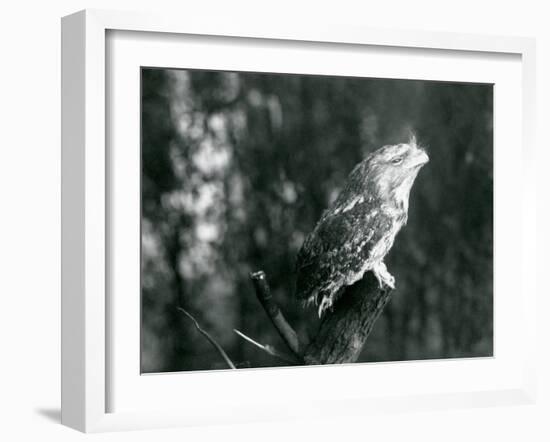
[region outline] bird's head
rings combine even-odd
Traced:
[[[413,135],[408,143],[384,146],[368,156],[365,161],[366,175],[369,188],[375,191],[384,202],[391,203],[402,207],[406,210],[408,207],[408,200],[410,191],[419,170],[430,160],[424,148],[417,145],[416,139]]]

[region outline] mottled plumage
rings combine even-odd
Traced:
[[[297,272],[296,297],[300,300],[318,305],[319,316],[332,306],[345,287],[361,279],[366,271],[372,270],[381,285],[394,287],[394,278],[387,270],[382,261],[391,248],[396,235],[407,220],[409,192],[419,170],[429,160],[426,152],[417,145],[414,136],[408,143],[382,147],[368,156],[352,170],[338,198],[324,213],[314,229],[305,240],[297,258]]]

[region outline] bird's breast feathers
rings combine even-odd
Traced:
[[[297,279],[296,296],[300,299],[318,303],[320,298],[327,295],[332,297],[345,286],[352,284],[361,278],[365,272],[372,269],[373,265],[381,261],[391,248],[395,237],[404,222],[404,217],[374,199],[359,195],[341,203],[326,211],[313,231],[306,239],[297,259]]]

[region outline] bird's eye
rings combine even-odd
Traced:
[[[393,158],[391,161],[392,164],[396,165],[401,163],[403,159],[402,157],[395,157],[397,158]]]

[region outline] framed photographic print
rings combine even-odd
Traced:
[[[531,39],[313,26],[299,27],[246,23],[180,22],[169,17],[87,10],[63,19],[63,131],[62,422],[84,432],[344,414],[529,402],[535,391],[532,361],[536,287],[529,275],[534,244],[532,201],[527,195],[533,147],[534,43]],[[514,184],[519,170],[525,186]]]

